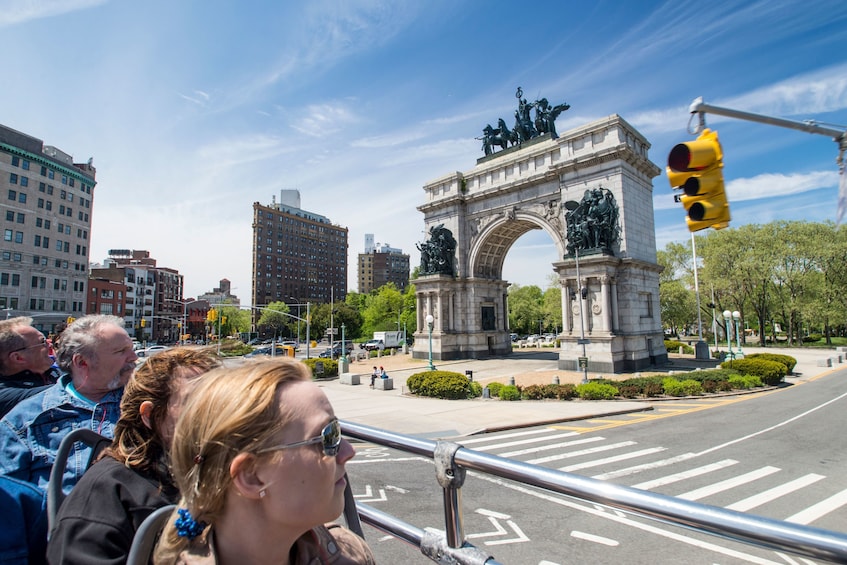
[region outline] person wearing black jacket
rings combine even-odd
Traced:
[[[32,326],[32,317],[17,317],[0,321],[0,419],[4,416],[21,401],[55,384],[60,372],[53,365],[53,360],[50,356],[50,344],[43,334]]]
[[[220,364],[211,352],[197,349],[175,348],[147,359],[137,370],[126,386],[121,402],[121,415],[116,425],[113,442],[100,459],[87,470],[60,507],[47,549],[48,563],[71,565],[126,564],[134,533],[147,516],[160,507],[177,502],[179,494],[169,470],[168,459],[175,423],[183,403],[200,376]]]

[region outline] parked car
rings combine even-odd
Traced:
[[[342,356],[342,348],[340,346],[336,347],[328,348],[319,354],[319,358],[326,358],[337,359]],[[350,351],[348,349],[348,354]]]
[[[293,347],[295,351],[299,351],[299,344],[295,341],[291,340],[287,340],[280,343],[282,344],[280,345],[288,347]]]
[[[263,346],[261,347],[255,348],[252,352],[245,354],[244,357],[249,357],[268,356],[272,355],[273,346]],[[276,344],[276,350],[275,355],[280,356],[286,353],[284,349],[281,344]]]
[[[383,340],[377,339],[372,339],[365,343],[363,347],[366,351],[377,350],[384,350],[384,344]]]
[[[355,346],[353,342],[351,341],[345,341],[344,346],[348,353],[352,351],[353,350]],[[336,341],[332,344],[333,348],[341,348],[341,341]]]
[[[141,349],[136,351],[136,355],[139,357],[148,357],[157,353],[170,349],[170,347],[162,345],[153,345],[145,349]]]

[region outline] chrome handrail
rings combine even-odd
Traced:
[[[847,564],[847,534],[744,513],[624,486],[480,452],[450,443],[417,438],[353,422],[342,421],[342,431],[345,436],[433,459],[439,469],[438,455],[445,451],[445,443],[451,458],[446,464],[460,470],[472,470],[533,486],[575,498],[630,512],[646,517],[753,545],[786,551],[803,556]],[[445,486],[439,477],[445,492],[445,516],[446,538],[451,549],[464,545],[464,536],[461,530],[461,508],[456,505],[461,499],[454,492],[462,483]],[[372,514],[367,516],[360,511],[363,521],[372,525],[383,520],[388,522],[386,528],[375,526],[390,534],[388,527],[397,520],[389,515],[367,508]],[[420,539],[403,539],[420,547]]]

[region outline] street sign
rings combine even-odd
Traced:
[[[588,358],[586,357],[579,357],[578,360],[579,368],[582,369],[587,369],[588,367]]]
[[[326,331],[326,335],[338,335],[338,328],[327,328]]]
[[[591,343],[589,339],[585,338],[586,339],[578,339],[577,344],[580,345],[587,345]]]

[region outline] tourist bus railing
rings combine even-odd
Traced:
[[[405,523],[394,517],[357,502],[362,521],[421,549],[423,554],[438,562],[439,551],[445,563],[492,565],[496,562],[465,541],[461,503],[461,489],[467,470],[485,473],[586,501],[637,514],[645,517],[756,546],[786,551],[802,556],[847,564],[847,534],[767,518],[685,500],[534,465],[472,450],[452,442],[422,439],[342,420],[342,429],[345,436],[432,459],[435,465],[436,479],[444,491],[445,535],[440,537]]]

